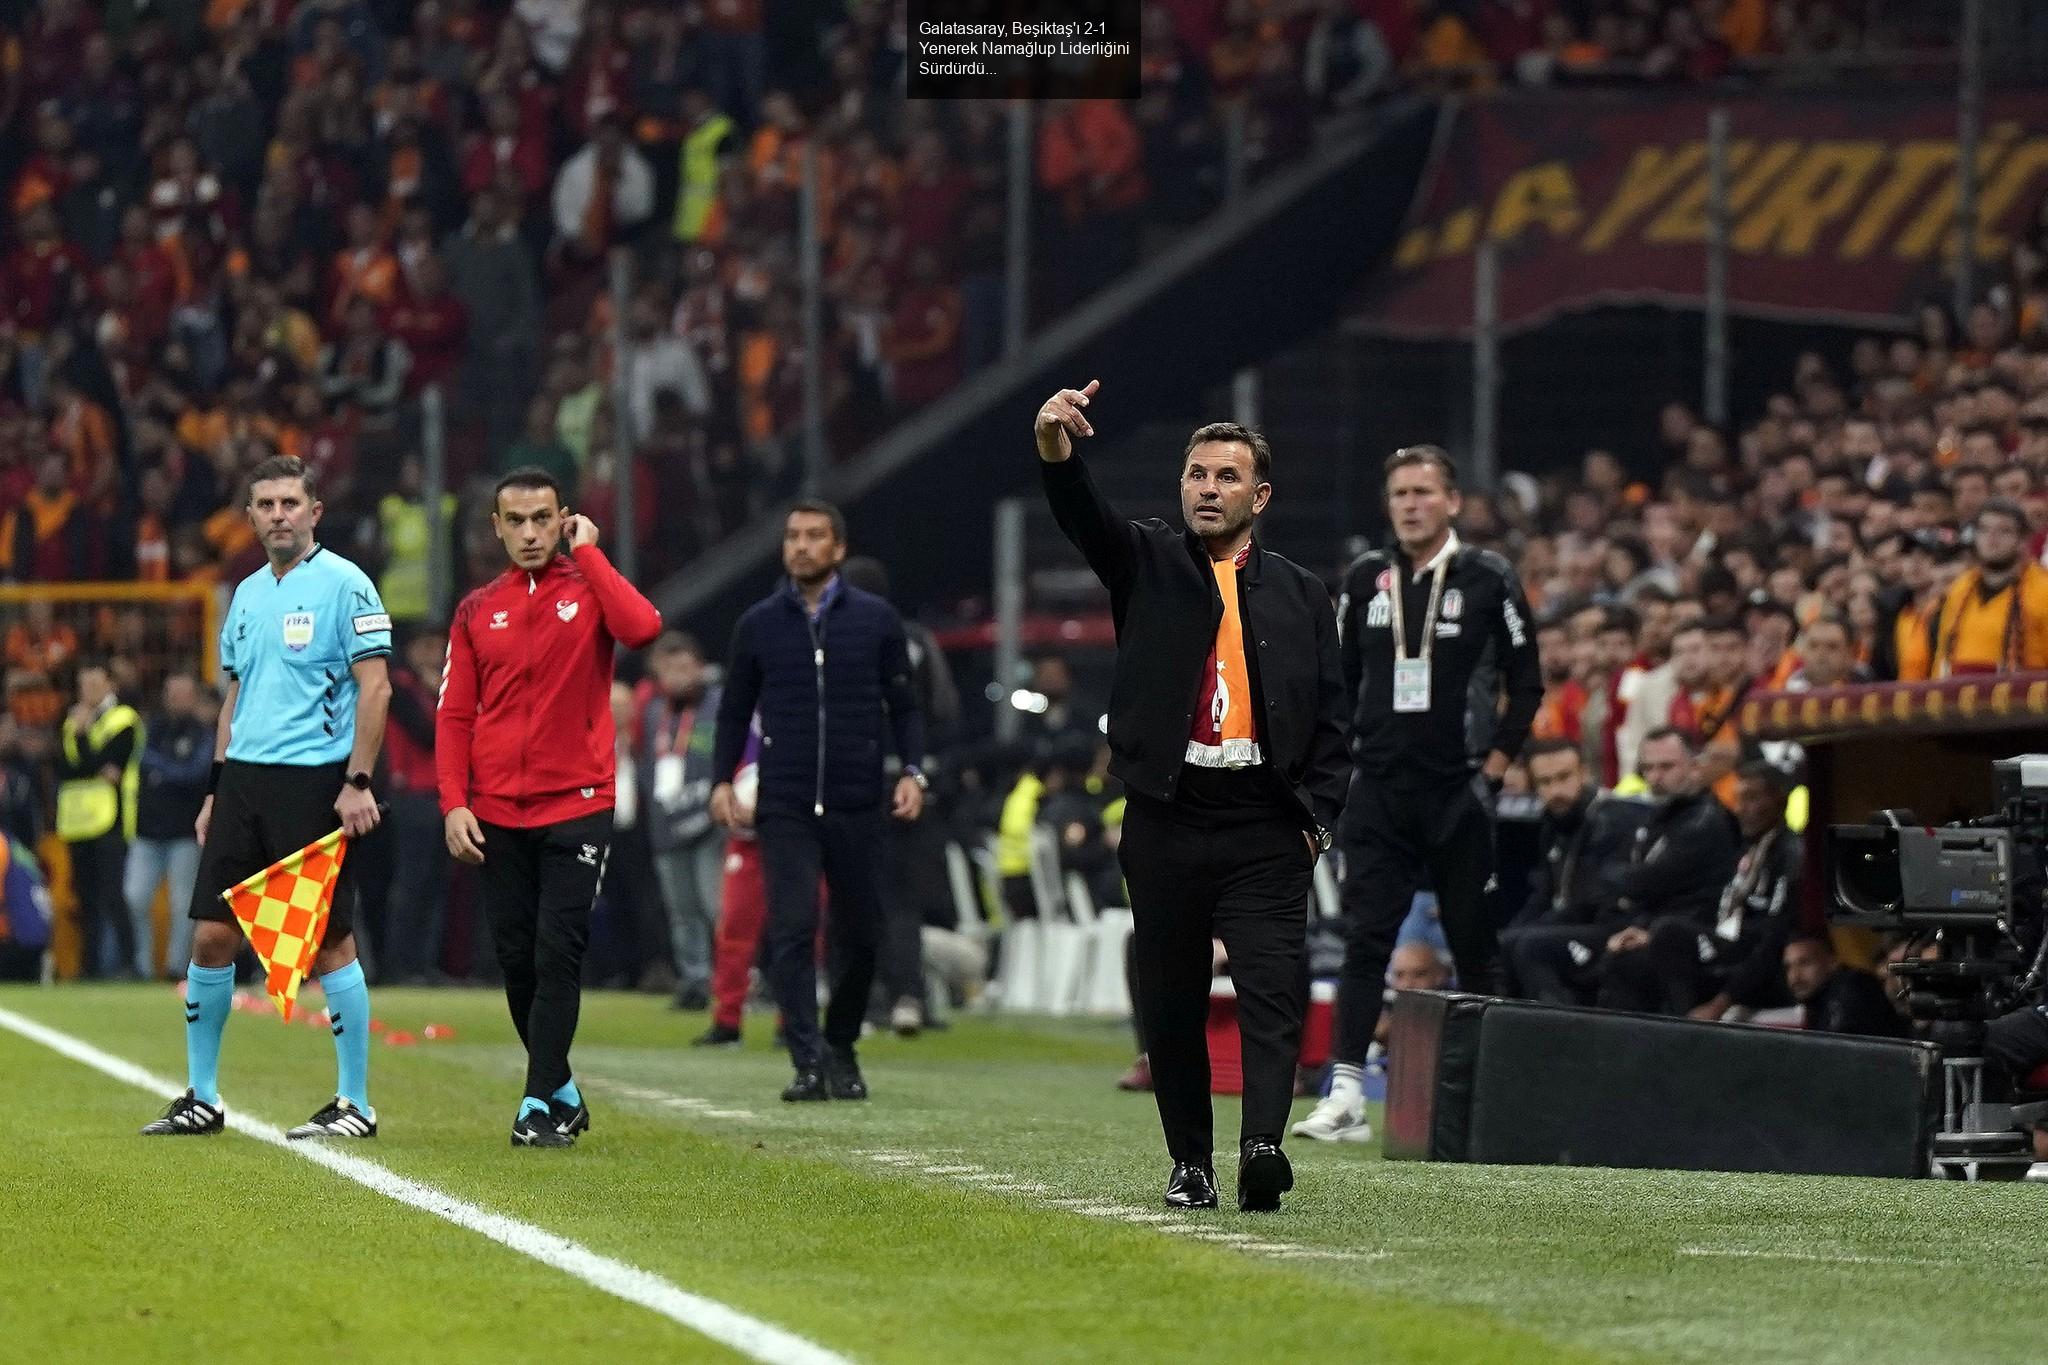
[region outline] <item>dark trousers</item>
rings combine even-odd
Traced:
[[[386,939],[376,946],[381,982],[409,982],[433,979],[440,974],[447,893],[447,858],[438,798],[432,793],[410,791],[391,794],[386,823],[391,833],[392,869],[385,917]]]
[[[1541,922],[1513,925],[1501,935],[1500,950],[1506,991],[1519,997],[1558,1005],[1583,1005],[1592,1003],[1599,989],[1599,967],[1607,941],[1620,925]]]
[[[126,971],[135,958],[135,931],[126,907],[123,888],[126,841],[118,831],[68,844],[80,942],[80,975],[89,978]],[[110,930],[114,941],[110,948],[103,940]]]
[[[876,973],[882,914],[879,875],[884,814],[879,806],[855,810],[828,810],[822,815],[763,812],[756,822],[769,910],[764,938],[768,978],[782,1014],[785,1037],[793,1064],[801,1071],[821,1064],[824,1045],[850,1052],[858,1038]],[[828,887],[827,955],[834,969],[822,1038],[818,1027],[816,949],[819,907],[817,887],[821,872]]]
[[[612,814],[606,811],[547,826],[518,830],[485,823],[484,896],[513,1023],[529,1056],[525,1095],[545,1100],[570,1080],[569,1052],[579,1020],[582,960],[588,939],[591,908],[600,887],[612,833]]]
[[[2010,1088],[2024,1082],[2032,1071],[2048,1061],[2048,1007],[2035,1006],[2014,1011],[1990,1021],[1985,1038],[1984,1051],[1989,1070],[2001,1087]]]
[[[1395,787],[1354,772],[1341,825],[1345,866],[1342,900],[1347,943],[1338,999],[1335,1061],[1359,1066],[1365,1061],[1382,1007],[1386,971],[1400,926],[1410,912],[1416,892],[1426,885],[1435,890],[1440,918],[1461,990],[1490,994],[1498,992],[1497,931],[1486,904],[1486,888],[1493,871],[1492,817],[1466,780],[1421,787]]]
[[[1306,950],[1307,908],[1313,862],[1300,825],[1283,817],[1223,830],[1197,827],[1176,818],[1171,809],[1133,800],[1127,810],[1119,852],[1135,920],[1132,954],[1140,1033],[1149,1054],[1155,1097],[1171,1160],[1210,1165],[1214,1123],[1206,1029],[1212,971],[1212,937],[1223,940],[1236,993],[1244,1079],[1241,1140],[1259,1137],[1278,1143],[1286,1130],[1307,1000]]]
[[[1606,1009],[1683,1016],[1712,993],[1699,945],[1703,929],[1697,920],[1681,916],[1662,916],[1648,924],[1649,943],[1626,951],[1605,953],[1600,962],[1597,1004]]]
[[[1731,941],[1717,937],[1697,919],[1678,915],[1655,918],[1647,927],[1651,939],[1644,947],[1603,956],[1599,970],[1598,1004],[1604,1008],[1682,1016],[1717,993],[1737,965],[1750,953],[1759,950],[1759,938]],[[1793,1003],[1783,984],[1781,969],[1773,987],[1767,987],[1758,997],[1734,1002],[1750,1008],[1773,1008]]]

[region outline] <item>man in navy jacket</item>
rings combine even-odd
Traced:
[[[836,508],[819,500],[794,503],[786,520],[782,559],[790,581],[744,613],[733,634],[716,728],[711,815],[728,829],[745,822],[731,784],[755,710],[760,718],[759,794],[754,815],[766,882],[768,975],[783,1017],[795,1078],[782,1095],[788,1101],[868,1098],[854,1050],[873,984],[882,916],[878,868],[885,794],[895,819],[916,820],[922,811],[924,736],[902,622],[889,602],[843,583],[837,571],[846,554],[844,519]],[[820,872],[830,889],[830,958],[836,969],[822,1037],[817,1023],[815,945]],[[904,769],[890,794],[884,768],[885,728]]]

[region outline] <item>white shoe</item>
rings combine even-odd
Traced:
[[[891,1012],[891,1027],[898,1036],[908,1038],[917,1036],[924,1024],[923,1012],[917,1001],[907,997],[897,1001]]]
[[[1365,1116],[1362,1101],[1355,1104],[1342,1098],[1331,1096],[1323,1098],[1307,1118],[1293,1125],[1290,1131],[1293,1136],[1321,1141],[1350,1142],[1366,1142],[1372,1139],[1372,1128]]]

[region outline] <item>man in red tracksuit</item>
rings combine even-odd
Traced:
[[[610,707],[615,645],[639,649],[659,635],[660,614],[599,552],[597,525],[562,508],[558,484],[544,471],[522,468],[498,481],[491,520],[513,566],[463,599],[452,623],[436,728],[436,759],[446,844],[456,859],[483,867],[484,898],[514,1024],[530,1056],[524,1096],[511,1136],[514,1146],[567,1147],[589,1126],[589,1115],[571,1075],[568,1056],[579,1014],[581,969],[591,913],[612,836],[616,741]]]

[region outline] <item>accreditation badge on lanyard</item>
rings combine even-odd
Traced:
[[[1393,689],[1393,711],[1403,714],[1427,713],[1431,706],[1431,658],[1436,625],[1451,555],[1443,554],[1434,569],[1422,629],[1419,657],[1408,658],[1403,603],[1405,585],[1397,579],[1389,593],[1394,654]]]

